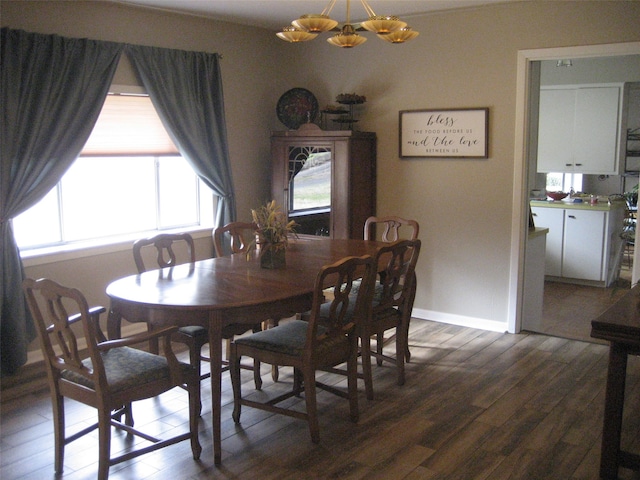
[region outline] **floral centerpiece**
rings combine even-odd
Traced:
[[[286,215],[279,207],[274,199],[257,209],[252,209],[252,217],[254,222],[257,226],[257,241],[259,245],[260,253],[259,255],[262,268],[280,268],[284,267],[286,262],[285,253],[288,244],[289,234],[295,235],[296,222],[292,220],[288,221]]]

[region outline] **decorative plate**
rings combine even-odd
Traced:
[[[303,124],[313,122],[318,114],[318,103],[316,98],[310,91],[303,88],[294,88],[284,93],[277,102],[277,115],[279,120],[286,126],[291,129],[297,129]]]

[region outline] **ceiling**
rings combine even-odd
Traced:
[[[117,3],[147,7],[208,17],[229,22],[265,28],[276,31],[289,24],[293,20],[306,13],[321,13],[328,4],[330,0],[108,0]],[[395,15],[410,23],[410,17],[440,11],[482,6],[493,3],[503,3],[521,0],[368,0],[369,5],[378,15]],[[359,0],[353,0],[351,6],[351,22],[358,23],[367,17]],[[331,14],[332,18],[342,23],[346,20],[346,0],[338,0]]]

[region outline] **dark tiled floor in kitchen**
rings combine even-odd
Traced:
[[[624,265],[621,270],[620,278],[612,287],[606,288],[585,286],[555,282],[545,281],[544,294],[542,327],[538,333],[542,333],[563,338],[600,343],[606,343],[590,337],[591,321],[604,311],[628,291],[630,287],[631,272],[628,265]]]

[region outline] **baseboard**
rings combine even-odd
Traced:
[[[449,324],[466,327],[503,333],[508,331],[508,327],[505,323],[492,320],[446,313],[414,308],[412,312],[412,317]]]

